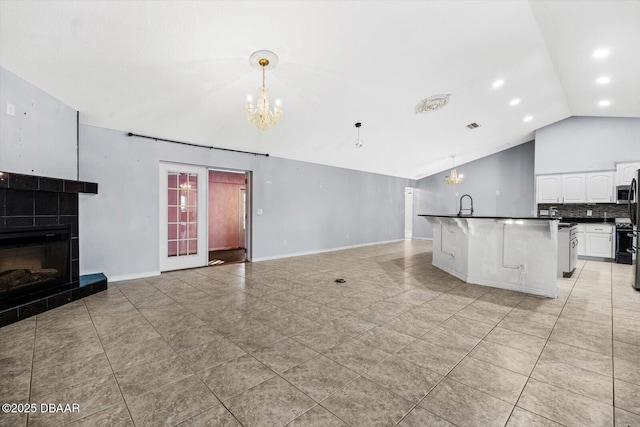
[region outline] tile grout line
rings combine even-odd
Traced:
[[[185,362],[181,355],[171,346],[167,340],[156,328],[143,313],[139,311],[139,309],[123,292],[119,290],[128,301],[159,335],[180,360],[184,362],[191,372],[194,377],[208,390],[209,390],[216,399],[233,417],[241,425],[243,425],[231,411],[227,407],[222,401],[207,385],[197,373],[189,364]],[[161,289],[157,287],[152,283],[147,282],[164,295],[173,301],[186,311],[190,313],[209,326],[209,324],[197,316]],[[146,391],[138,395],[139,396],[174,383],[184,380],[184,377],[175,381],[170,382]],[[177,424],[181,423],[200,415],[209,410],[213,407],[208,407],[186,419],[179,421]],[[193,288],[197,289],[188,283],[181,280],[180,281]],[[128,410],[129,409],[123,394],[123,399]],[[178,332],[186,331],[193,328],[187,328]],[[132,420],[135,426],[135,419],[131,416]]]
[[[245,355],[247,355],[251,357],[259,363],[263,365],[269,369],[276,374],[272,377],[255,385],[252,386],[246,390],[245,390],[240,393],[229,398],[229,400],[238,396],[252,389],[277,376],[286,382],[297,390],[302,393],[310,399],[316,404],[310,408],[302,414],[288,422],[286,423],[288,424],[293,421],[300,416],[309,411],[315,407],[320,405],[320,403],[315,401],[314,399],[303,391],[301,390],[293,384],[290,383],[287,379],[283,377],[277,372],[272,369],[267,365],[263,363],[258,359],[250,352],[246,351],[246,349],[239,347],[237,343],[230,339],[223,336],[223,338],[231,342],[235,345],[242,349],[245,353]],[[216,398],[219,402],[233,417],[240,425],[244,425],[222,400],[218,397],[216,393],[205,383],[204,382],[196,372],[189,366],[189,368],[193,371],[195,376]],[[282,341],[286,339],[291,339],[296,342],[308,348],[311,348],[302,343],[301,343],[294,339],[283,334],[282,335],[286,337],[285,338],[275,341],[272,343],[268,344],[263,347],[266,347],[280,341]],[[193,314],[201,320],[210,327],[215,328],[194,313],[187,309],[187,311],[188,311]],[[261,324],[272,329],[274,328],[272,328],[263,322],[260,321],[252,318],[252,319]],[[210,409],[211,408],[207,408],[206,410],[199,413],[189,418],[190,419],[194,418]],[[225,363],[229,362],[230,361],[225,361],[215,366],[219,366]],[[165,294],[165,295],[173,300],[174,299],[170,296]],[[192,287],[194,287],[193,286],[186,282],[183,282]],[[271,289],[274,289],[274,291],[279,292],[276,288],[273,288]],[[266,301],[258,297],[255,297],[263,301]],[[163,291],[157,288],[160,291],[164,293]],[[299,364],[301,364],[307,361],[304,361]],[[338,416],[332,413],[333,415],[337,417]],[[240,312],[240,313],[245,314],[244,312]],[[179,304],[178,302],[174,300],[175,302]],[[184,420],[180,422],[183,422],[187,420]],[[317,353],[321,355],[323,354],[319,353]],[[179,354],[177,356],[181,357]],[[357,376],[354,380],[358,378]],[[268,285],[264,285],[267,286],[271,287]],[[153,284],[151,285],[155,287]],[[229,360],[233,360],[235,359],[231,359]],[[340,419],[343,421],[345,420]]]
[[[46,396],[50,394],[68,390],[75,387],[89,383],[92,380],[86,380],[81,382],[65,386],[64,387],[49,391],[39,397]],[[64,423],[65,426],[70,423],[87,417],[95,414],[105,409],[111,408],[116,405],[109,406],[111,407],[101,409],[101,410],[87,415],[77,419],[69,421]],[[36,332],[34,342],[34,354],[32,360],[32,366],[35,364],[35,339],[37,339],[37,329],[38,325],[37,314],[35,318],[36,328]],[[30,386],[30,394],[29,401],[31,402],[32,395],[33,375],[34,369],[32,368]],[[49,366],[45,366],[45,368],[49,368],[60,365],[58,362]],[[83,301],[82,303],[87,311],[87,315],[91,316],[90,315],[88,309]],[[54,318],[47,323],[53,323],[58,320]],[[100,346],[101,346],[106,358],[106,352],[104,352],[104,347],[102,347],[102,343],[100,341]],[[95,331],[95,326],[90,316],[91,323]],[[76,340],[73,342],[82,341],[88,338]],[[99,337],[96,330],[96,334],[99,340]],[[63,315],[64,318],[68,316]],[[91,355],[90,357],[95,355]]]
[[[183,360],[181,356],[173,348],[166,339],[147,318],[140,310],[118,286],[115,287],[129,303],[145,320],[149,325],[159,336],[176,355],[181,360]],[[114,370],[112,366],[108,356],[106,350],[104,352],[109,364],[117,384],[123,397],[123,401],[126,407],[132,421],[134,425],[136,424],[126,399],[125,398],[118,380]],[[168,385],[175,383],[184,379],[182,378],[175,381],[170,382],[146,391],[143,393],[133,396],[134,398]],[[164,295],[172,300],[186,310],[186,308],[169,296],[165,294],[162,290],[158,288],[153,284],[148,283],[155,288]],[[197,378],[201,383],[202,381],[194,370],[187,364],[186,364],[191,371],[193,376]],[[212,408],[209,407],[204,410],[194,415],[194,417]],[[102,346],[102,341],[96,328],[96,332],[97,334]],[[212,393],[220,403],[222,403],[218,397],[212,392]],[[155,338],[150,339],[141,341],[141,342],[148,341]],[[207,389],[209,388],[203,383]],[[179,422],[187,421],[185,420]],[[93,324],[93,318],[92,321]],[[94,326],[95,329],[95,323]]]
[[[342,419],[326,408],[323,407],[321,403],[317,402],[301,390],[300,390],[294,385],[290,383],[285,379],[287,378],[282,377],[281,373],[274,371],[276,375],[283,379],[290,385],[301,392],[303,394],[311,399],[311,401],[316,403],[316,404],[306,411],[299,415],[288,423],[292,422],[296,419],[310,411],[317,406],[319,406],[335,416],[339,419]],[[161,292],[179,305],[187,311],[185,312],[189,312],[201,320],[203,320],[202,318],[193,311],[191,311],[195,309],[202,314],[202,310],[190,306],[187,310],[186,306],[177,301],[173,298],[170,296],[166,294],[160,289],[156,287],[156,289],[157,289]],[[474,346],[469,352],[467,352],[461,361],[452,368],[434,387],[429,390],[429,392],[430,392],[447,377],[448,374],[463,360],[467,357],[471,357],[473,356],[469,356],[477,346],[481,342],[486,338],[491,331],[488,332],[488,333],[484,335],[484,337],[480,339],[479,343]],[[428,331],[421,335],[421,337],[413,337],[416,338],[411,342],[415,342],[415,339],[420,339],[422,337],[427,334],[428,334],[429,331],[445,322],[449,319],[456,315],[466,307],[474,302],[479,300],[482,296],[475,298],[474,301],[452,314],[446,319],[437,323],[437,324],[432,327]],[[330,399],[328,398],[332,396],[333,396],[346,387],[361,377],[367,378],[365,374],[361,374],[356,372],[357,376],[351,381],[335,391],[330,395],[326,398],[324,400]],[[384,363],[384,361],[388,360],[396,355],[397,355],[398,350],[399,351],[406,346],[403,346],[398,349],[395,353],[390,353],[388,357],[379,362],[366,371],[368,372],[374,369],[382,363]],[[202,289],[197,286],[195,286],[190,282],[186,282],[182,280],[179,281],[182,283],[184,283],[190,287],[205,293],[205,294],[212,295],[207,292],[208,291]],[[363,331],[355,334],[355,335],[350,336],[347,342],[350,341],[358,339],[359,337],[368,332],[368,329],[367,331]],[[395,319],[402,314],[402,313],[397,315],[396,315],[382,324],[378,325],[376,325],[373,329],[380,327],[384,327],[388,325],[389,321]],[[407,415],[411,413],[411,411],[417,407],[418,407],[418,405],[414,405],[398,422],[398,423],[405,419]],[[517,307],[519,303],[518,303],[509,310],[509,312],[502,317],[501,321],[513,311]],[[274,304],[269,301],[265,300],[263,300],[261,296],[250,294],[252,296],[261,300],[265,301],[273,306]],[[255,319],[254,319],[256,322],[264,325],[267,327],[271,328],[271,326],[263,321]],[[281,334],[284,335],[283,341],[285,339],[290,339],[298,343],[300,342],[291,337],[285,334]],[[550,334],[545,342],[545,346],[543,346],[543,349],[538,357],[538,361],[541,357],[541,355],[549,340],[550,336]],[[192,419],[212,408],[208,408],[198,414],[194,415],[187,419]],[[252,358],[258,360],[258,362],[262,364],[262,362],[261,361],[257,359],[257,357],[253,355],[253,353],[246,352],[246,354],[250,355]],[[309,299],[305,296],[300,296],[296,295],[296,297],[314,302],[316,301],[314,301]],[[558,315],[557,316],[556,321],[554,324],[554,328],[562,313],[562,309]],[[224,403],[220,401],[220,403],[224,406],[226,410],[230,412],[235,419],[235,415],[229,411],[229,410]],[[139,309],[134,305],[130,301],[126,295],[124,295],[126,300],[130,302],[136,309],[139,313]],[[208,277],[204,275],[201,276],[208,278],[207,279],[207,280],[216,281],[216,279],[212,277]],[[577,283],[577,279],[576,282],[574,282],[570,292],[569,293],[571,296],[571,293],[575,287]],[[245,311],[239,312],[243,314],[247,314],[247,316],[250,316],[246,313],[250,313],[252,312],[250,309],[249,311]],[[350,315],[353,315],[353,313],[348,313],[338,318],[343,318]],[[500,322],[498,322],[493,326],[492,331],[496,328],[497,328]],[[393,298],[392,296],[389,297],[385,296],[382,301],[384,301],[388,299]],[[254,388],[263,383],[264,383],[264,381],[259,384],[257,384],[254,386],[248,389],[249,390]],[[420,289],[423,287],[417,286],[411,286],[415,289]],[[280,290],[276,288],[271,288],[276,292],[281,292]],[[189,327],[185,329],[180,331],[181,332],[191,329],[193,327]],[[213,391],[212,391],[204,384],[207,389],[209,389],[213,395],[217,397]],[[315,303],[325,307],[329,307],[325,304]],[[568,297],[567,299],[564,303],[563,308],[564,310],[564,304],[565,306],[568,302]],[[387,387],[381,385],[374,381],[374,383],[375,383],[386,389],[386,388]],[[474,319],[463,317],[465,316],[459,316],[469,320],[474,320]],[[205,321],[204,323],[211,327],[210,323]],[[166,338],[160,334],[165,342],[167,342]],[[306,347],[308,347],[305,343],[299,343],[301,344]],[[336,363],[340,365],[341,366],[345,366],[338,362],[334,361]],[[273,344],[273,343],[270,343],[263,347],[269,346]],[[151,325],[156,332],[158,330],[154,328],[156,327],[152,325]],[[321,353],[317,353],[325,357],[328,357]],[[194,372],[193,368],[189,367],[191,371]],[[202,383],[204,381],[198,377],[198,378]],[[151,285],[155,287],[154,283],[150,283]],[[523,391],[526,386],[526,382],[523,388]],[[389,389],[386,390],[390,390],[395,396],[395,393]],[[411,309],[404,311],[403,313],[405,313]],[[247,391],[248,390],[246,390],[239,394],[241,394]],[[423,396],[423,398],[419,400],[421,401],[425,398]],[[513,413],[513,411],[515,407],[515,404],[514,407],[511,412]],[[290,314],[298,314],[296,313],[290,312],[292,313]],[[179,422],[183,422],[187,420],[183,420]],[[279,305],[276,304],[274,305],[280,307]],[[270,286],[268,285],[263,285],[268,287]],[[329,322],[326,322],[322,324],[326,324]],[[305,363],[305,361],[304,361],[299,363]],[[432,414],[436,417],[438,415]],[[282,271],[286,271],[283,268]],[[275,341],[274,343],[275,343],[280,341]],[[111,368],[111,369],[113,373],[113,368]],[[233,284],[229,286],[234,286]],[[123,292],[119,290],[119,292],[121,292],[122,293]],[[411,344],[407,344],[407,346],[410,345]],[[32,366],[33,364],[33,359],[32,361]],[[197,377],[197,372],[195,376]],[[133,417],[130,418],[133,420]],[[423,301],[423,303],[421,305],[425,303]],[[94,323],[94,327],[95,329],[95,325]],[[521,390],[521,394],[522,396],[522,392]],[[439,294],[442,295],[443,293]],[[247,294],[249,294],[248,291]],[[100,338],[99,335],[98,338]],[[126,400],[125,403],[126,405]],[[517,406],[517,401],[516,404]]]
[[[207,388],[217,400],[233,417],[240,425],[244,425],[240,421],[236,416],[218,396],[214,391],[209,388],[209,387],[202,379],[198,374],[190,365],[185,363],[191,371],[194,377]],[[155,288],[164,295],[172,300],[177,304],[181,306],[186,311],[190,313],[202,321],[208,326],[215,330],[215,328],[195,314],[162,290],[154,285],[153,283],[148,283]],[[140,311],[140,313],[151,326],[184,363],[184,360],[180,354],[170,345],[166,339],[144,315]],[[202,411],[184,420],[180,421],[180,423],[196,417],[211,409],[213,407],[207,407]],[[159,388],[183,380],[180,379],[157,387],[153,389],[149,390],[141,394],[144,394]],[[260,363],[263,364],[251,354],[244,349],[238,346],[240,348],[248,355],[252,357]],[[237,346],[237,343],[219,334],[216,329],[216,333],[220,335],[226,340],[231,342]],[[180,280],[180,281],[189,286],[195,289],[200,290],[187,282]],[[138,311],[139,312],[138,308],[123,292],[123,294]],[[215,366],[218,366],[228,362],[235,359],[231,359],[223,362]],[[181,331],[185,331],[193,328],[187,328]],[[207,278],[214,281],[216,279]],[[256,386],[250,387],[252,388]]]
[[[87,314],[96,333],[97,337],[106,359],[109,364],[110,369],[116,383],[123,398],[122,403],[126,403],[118,382],[112,367],[101,340],[90,313],[85,301],[83,301],[83,305],[87,311]],[[108,407],[100,409],[100,410],[87,415],[77,419],[71,420],[61,425],[67,425],[86,418],[108,409],[116,406],[121,403],[117,403]],[[79,383],[70,385],[50,392],[42,396],[44,396],[53,393],[71,389],[71,388],[89,383],[89,380]],[[52,320],[53,323],[56,320]],[[133,418],[131,417],[131,418],[133,422]],[[36,321],[37,323],[37,316]]]
[[[471,357],[470,354],[485,338],[487,336],[498,326],[500,322],[506,318],[519,304],[523,300],[521,299],[518,303],[509,310],[500,320],[500,321],[495,324],[490,331],[485,334],[475,346],[466,353],[464,357],[453,366],[429,391],[424,397],[420,399],[416,405],[415,405],[395,424],[396,426],[404,420],[413,410],[419,406],[422,401],[441,383],[442,383],[455,368],[467,357]],[[475,302],[479,300],[482,296],[491,291],[489,290],[482,295],[478,297],[472,302],[461,308],[450,316],[450,317],[437,324],[433,329],[448,320],[452,317],[456,315],[461,311]],[[486,394],[490,396],[496,398],[489,394],[474,387],[468,386],[450,378],[448,379],[451,381],[457,382],[465,386]],[[434,414],[436,416],[445,420],[455,425],[452,421],[438,415]],[[430,332],[428,331],[422,335],[423,336]],[[434,413],[430,411],[426,409],[428,412],[433,414]],[[504,402],[505,401],[501,399],[497,398],[496,399],[500,400]],[[465,317],[461,316],[466,319],[473,320]],[[449,294],[448,292],[442,294]],[[420,337],[416,339],[421,339]],[[496,365],[492,364],[494,366],[498,366]],[[501,369],[506,369],[505,367]]]
[[[293,337],[286,336],[286,339],[290,339],[308,348],[310,348],[318,353],[318,355],[322,356],[343,367],[357,374],[357,376],[352,380],[346,383],[337,389],[323,399],[324,402],[336,394],[343,389],[354,382],[361,377],[367,379],[364,374],[354,371],[350,368],[333,359],[318,351],[297,340]],[[278,377],[282,379],[297,390],[299,391],[312,400],[316,404],[303,413],[298,416],[287,423],[288,424],[292,422],[306,413],[310,411],[317,406],[319,406],[326,410],[330,413],[335,416],[339,419],[347,424],[348,423],[330,410],[330,409],[323,406],[321,402],[318,402],[310,396],[305,392],[290,382],[278,372],[274,371]],[[347,340],[342,343],[337,344],[336,346],[332,347],[333,348],[343,343],[356,340],[359,336],[363,335],[373,329],[383,326],[389,322],[386,322],[382,324],[376,324],[376,326],[372,328],[350,336]],[[395,355],[395,353],[393,354],[388,353],[388,357],[387,357],[371,368],[372,369]],[[239,395],[258,386],[268,380],[266,380],[253,386],[237,395]],[[332,320],[336,320],[353,314],[345,312],[344,315]],[[252,354],[248,352],[246,353],[255,359],[260,363],[263,363]],[[304,361],[287,369],[290,369],[303,363],[304,363],[310,359]],[[268,303],[272,304],[271,302],[258,297],[259,299]],[[314,302],[314,301],[308,299],[303,297],[299,297],[299,298]],[[257,321],[268,327],[271,327],[263,322]],[[280,292],[277,288],[273,288],[276,292]],[[325,304],[319,304],[320,306],[325,307]],[[235,419],[235,415],[227,408],[232,414]],[[314,355],[311,359],[313,358],[318,357]],[[397,395],[393,391],[392,394]],[[386,387],[382,386],[384,388],[388,390]],[[270,286],[266,284],[264,286]],[[407,310],[401,313],[405,313]],[[393,318],[400,316],[398,315]],[[375,323],[374,321],[370,323]],[[386,299],[380,301],[384,301]],[[425,303],[429,301],[425,301]],[[330,321],[326,323],[330,323]],[[268,344],[268,346],[272,344]]]
[[[34,327],[33,341],[32,352],[32,356],[30,376],[29,387],[29,394],[28,399],[29,403],[31,403],[33,387],[33,377],[35,361],[35,352],[36,348],[37,330],[38,321],[37,316],[35,316]],[[28,426],[31,413],[27,413],[26,424]]]
[[[615,385],[615,362],[614,343],[615,339],[614,316],[614,302],[613,279],[613,262],[610,267],[610,280],[611,302],[611,342],[612,354],[611,358],[612,364],[612,375],[611,379],[612,383],[612,411],[613,427],[615,427],[616,423],[615,410],[615,394],[616,390]]]
[[[546,340],[544,345],[537,359],[531,372],[528,377],[526,382],[519,395],[509,417],[508,421],[511,417],[528,384],[532,374],[536,367],[541,357],[558,322],[575,287],[586,265],[586,261],[580,270],[580,272],[576,278],[562,307],[556,319],[549,335]],[[534,412],[529,411],[545,419],[550,419]],[[558,421],[552,420],[551,421],[561,424]]]
[[[86,301],[83,302],[90,318],[95,331],[99,341],[108,364],[114,379],[115,380],[122,397],[122,402],[124,403],[130,418],[135,427],[135,421],[132,415],[123,393],[119,382],[105,348],[103,344],[102,340],[94,322],[93,317],[89,308],[86,304]],[[123,292],[118,289],[118,293],[119,292],[135,307],[129,300]],[[115,404],[111,407],[116,406]],[[91,414],[87,416],[94,415]]]

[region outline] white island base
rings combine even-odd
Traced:
[[[425,217],[433,227],[433,265],[466,282],[554,298],[557,298],[557,252],[558,224],[557,220],[480,217],[467,217],[420,215]]]

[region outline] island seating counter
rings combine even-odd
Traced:
[[[420,214],[433,226],[433,265],[468,283],[494,287],[554,298],[558,296],[557,281],[557,262],[558,220],[549,218],[522,217],[472,216]]]

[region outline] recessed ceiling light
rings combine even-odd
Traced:
[[[605,48],[601,49],[594,50],[593,57],[599,59],[604,58],[608,56],[610,52],[609,49],[603,49]]]
[[[612,101],[606,100],[601,100],[598,104],[599,106],[604,107],[610,106],[611,102]]]
[[[503,86],[504,82],[504,80],[499,80],[493,83],[493,87],[496,88]]]
[[[511,106],[515,106],[519,104],[520,103],[520,99],[516,98],[516,99],[511,100],[509,104]]]
[[[599,84],[608,84],[610,81],[610,77],[606,76],[601,76],[595,81]]]
[[[523,119],[525,122],[529,122],[533,120],[533,116],[527,116]]]

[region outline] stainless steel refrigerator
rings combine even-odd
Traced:
[[[628,204],[629,214],[631,222],[634,227],[632,234],[633,234],[635,238],[630,251],[636,253],[635,276],[633,284],[634,288],[640,291],[640,260],[638,254],[638,246],[640,242],[638,236],[640,228],[638,224],[640,215],[640,196],[638,193],[638,189],[640,181],[640,169],[636,171],[634,179],[632,179]]]

